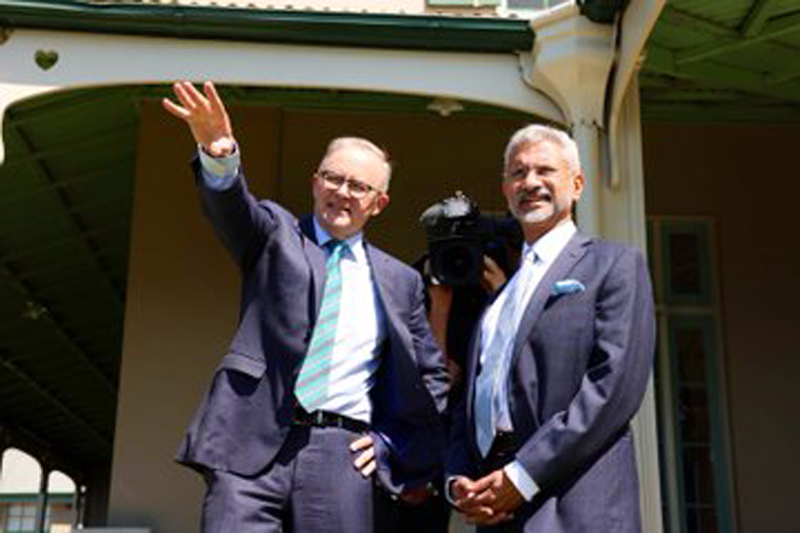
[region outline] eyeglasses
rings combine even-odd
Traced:
[[[335,172],[326,170],[321,170],[316,173],[317,177],[321,179],[323,184],[330,190],[338,190],[346,183],[350,195],[354,198],[361,199],[371,192],[380,192],[376,188],[370,185]]]

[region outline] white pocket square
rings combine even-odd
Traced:
[[[551,294],[554,296],[584,292],[586,287],[579,281],[574,279],[566,279],[564,280],[556,281],[552,287]]]

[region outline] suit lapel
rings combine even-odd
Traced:
[[[385,259],[365,240],[364,245],[367,258],[371,271],[371,276],[377,292],[379,299],[383,305],[384,311],[386,314],[388,325],[393,329],[398,320],[394,313],[397,308],[393,300],[393,294],[391,285],[392,281],[391,273],[387,267]]]
[[[550,296],[552,287],[555,282],[564,278],[581,258],[586,253],[587,245],[591,242],[591,238],[576,232],[547,271],[538,284],[524,312],[516,334],[511,364],[512,366],[542,312],[545,304]]]
[[[312,215],[304,215],[299,222],[299,227],[301,234],[301,241],[304,254],[311,268],[311,280],[313,293],[315,297],[313,304],[314,315],[316,317],[317,309],[321,302],[325,280],[326,270],[325,264],[326,260],[325,253],[318,245],[316,241],[316,233],[314,228]]]

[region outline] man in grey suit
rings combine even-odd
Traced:
[[[367,243],[363,234],[364,225],[388,206],[390,167],[386,154],[368,140],[349,136],[332,141],[311,181],[314,203],[313,215],[297,219],[273,201],[257,201],[248,191],[240,163],[240,154],[225,107],[211,82],[200,92],[189,82],[174,84],[178,104],[164,98],[163,107],[188,125],[200,149],[193,164],[204,211],[240,269],[242,282],[239,326],[229,350],[215,373],[213,383],[188,432],[179,453],[179,461],[200,471],[207,481],[202,530],[209,533],[302,531],[355,533],[372,531],[372,479],[374,473],[385,488],[410,500],[421,499],[438,472],[444,440],[440,419],[447,389],[447,375],[441,354],[433,340],[425,316],[422,279],[415,271]]]
[[[488,531],[565,532],[637,532],[641,530],[635,453],[629,423],[640,404],[648,382],[654,350],[654,316],[651,287],[643,255],[629,247],[580,234],[572,221],[572,211],[584,188],[577,147],[568,134],[546,126],[532,125],[515,132],[506,149],[502,188],[510,210],[522,227],[525,239],[520,267],[485,312],[475,332],[468,357],[465,402],[454,423],[447,455],[447,485],[449,500],[472,521]]]

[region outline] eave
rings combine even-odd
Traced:
[[[0,25],[6,29],[27,28],[183,38],[266,42],[271,43],[451,51],[501,53],[532,50],[534,34],[526,20],[483,17],[321,12],[175,5],[171,4],[100,4],[73,0],[65,2],[10,0],[0,4]]]

